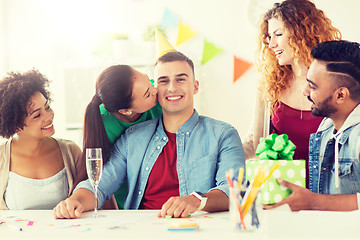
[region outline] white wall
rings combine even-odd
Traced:
[[[7,40],[6,35],[5,35],[7,31],[6,32],[7,24],[7,18],[6,11],[0,11],[0,36],[3,36],[1,37],[0,38],[0,63],[0,72],[2,72],[7,71],[5,70],[9,68],[6,65],[8,57],[7,50],[6,52]],[[4,0],[0,0],[0,9],[6,9],[6,4]]]
[[[256,76],[256,70],[254,66],[234,84],[232,80],[233,76],[233,55],[235,54],[249,61],[254,61],[256,46],[256,30],[254,20],[259,12],[266,10],[274,0],[176,0],[171,1],[161,0],[86,0],[0,0],[0,76],[3,77],[7,71],[26,71],[34,67],[38,69],[52,81],[52,89],[54,101],[56,136],[73,139],[81,144],[81,133],[74,131],[67,131],[74,119],[79,119],[92,95],[95,80],[100,71],[115,62],[112,53],[94,55],[99,36],[111,32],[128,32],[132,43],[132,58],[127,60],[129,64],[149,64],[141,69],[151,75],[151,66],[153,59],[143,57],[145,48],[141,36],[149,24],[161,23],[162,15],[165,7],[172,11],[185,23],[198,32],[197,36],[176,48],[194,59],[197,77],[200,82],[200,91],[196,99],[196,107],[200,113],[228,122],[235,126],[243,138],[247,134],[253,113]],[[352,0],[315,0],[315,4],[324,11],[342,32],[344,39],[360,42],[360,33],[356,27],[359,20],[360,1]],[[200,64],[204,38],[225,50],[203,66]],[[175,46],[176,31],[170,29],[168,38]],[[71,85],[72,91],[67,91]]]

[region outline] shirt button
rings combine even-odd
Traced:
[[[158,140],[159,138],[157,135],[155,139]]]
[[[139,195],[143,194],[141,193],[143,192],[139,191]]]
[[[319,138],[315,138],[315,139],[317,142]]]
[[[314,168],[316,168],[315,164],[313,167]]]
[[[186,135],[189,135],[189,132],[186,132]]]
[[[157,146],[158,151],[160,148],[160,146]]]
[[[167,138],[165,137],[163,137],[164,142]]]
[[[149,169],[149,167],[146,167],[145,170],[148,171]]]

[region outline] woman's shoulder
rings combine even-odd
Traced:
[[[157,104],[152,108],[150,109],[157,111],[161,111],[162,113],[162,108],[159,102],[157,100]]]
[[[159,103],[158,101],[157,103],[154,107],[147,111],[151,116],[151,117],[147,119],[147,120],[151,119],[156,118],[162,115],[162,108],[160,104]]]
[[[10,147],[11,139],[1,139],[0,144],[0,172],[4,173],[1,171],[8,169],[8,167],[10,159]]]
[[[6,155],[10,154],[10,149],[11,139],[7,139],[1,138],[0,141],[0,156],[2,157]]]
[[[9,139],[1,138],[0,136],[0,149],[2,149],[6,147],[8,143],[10,143],[11,140]]]
[[[57,138],[53,138],[58,144],[61,150],[64,150],[78,153],[80,152],[81,154],[81,150],[80,148],[74,141],[66,139]]]
[[[54,140],[59,144],[66,146],[70,146],[77,145],[74,141],[68,139],[56,138],[51,138]]]

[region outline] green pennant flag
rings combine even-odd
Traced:
[[[201,64],[203,65],[211,59],[217,55],[224,50],[221,48],[216,47],[214,44],[209,42],[205,39],[204,41],[204,45],[202,59]]]

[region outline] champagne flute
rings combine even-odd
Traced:
[[[94,192],[95,198],[94,217],[100,217],[97,212],[97,197],[98,185],[102,175],[103,165],[102,153],[102,149],[100,148],[87,148],[86,151],[86,165],[87,173],[89,180],[91,184],[94,189],[95,193]]]

